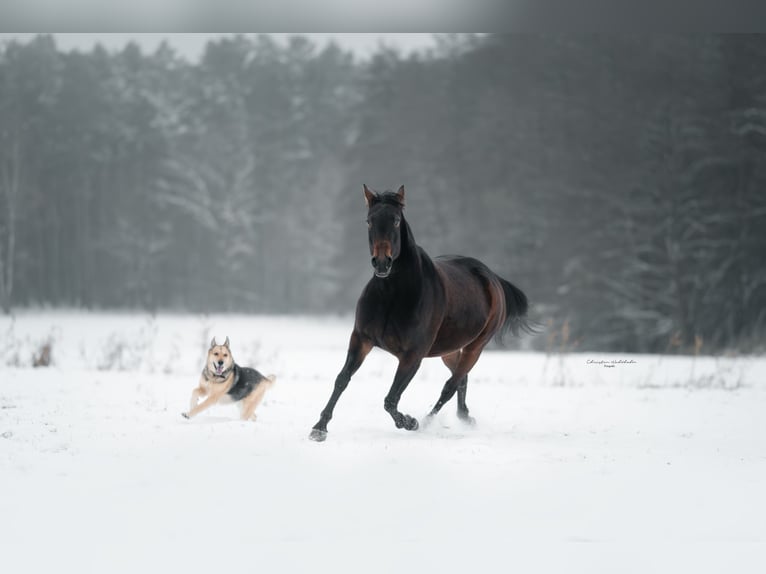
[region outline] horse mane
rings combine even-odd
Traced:
[[[400,200],[400,196],[396,193],[391,191],[386,191],[381,193],[377,193],[373,201],[373,204],[381,203],[382,204],[392,205],[397,207],[404,208],[404,203]]]

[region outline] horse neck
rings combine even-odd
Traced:
[[[400,244],[401,248],[400,255],[411,254],[415,254],[417,251],[417,246],[411,228],[403,215],[401,221]]]
[[[406,220],[402,217],[401,223],[400,254],[395,263],[396,268],[396,278],[398,283],[416,284],[421,281],[422,270],[421,251],[415,241],[410,227]]]

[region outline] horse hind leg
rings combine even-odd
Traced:
[[[469,415],[469,410],[466,403],[467,385],[467,374],[458,382],[457,391],[457,414],[458,418],[469,424],[475,424],[475,419]],[[461,355],[461,350],[441,357],[443,361],[453,375],[454,375],[457,366]]]
[[[458,393],[458,416],[463,420],[470,422],[474,421],[468,414],[468,409],[465,401],[467,390],[467,374],[476,363],[483,349],[483,345],[472,348],[464,348],[456,358],[452,354],[443,358],[446,365],[450,368],[452,375],[446,382],[442,390],[440,397],[429,414],[429,416],[434,416],[439,412],[445,403],[449,401],[456,392]]]
[[[469,414],[469,410],[466,403],[467,385],[467,375],[465,375],[458,385],[457,390],[457,415],[459,419],[468,424],[473,425],[476,423],[475,419]]]

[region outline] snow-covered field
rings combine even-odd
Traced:
[[[40,572],[388,572],[762,572],[766,572],[766,358],[675,358],[639,355],[560,355],[487,351],[469,377],[468,403],[478,425],[465,427],[448,404],[433,424],[412,434],[396,428],[381,406],[396,367],[394,358],[374,350],[339,401],[325,444],[307,440],[344,358],[352,319],[108,314],[26,312],[0,322],[0,572]],[[234,405],[218,406],[190,421],[182,419],[212,335],[229,336],[236,361],[279,376],[259,411],[258,422],[240,422]],[[401,410],[421,418],[434,403],[448,372],[439,360],[427,360],[403,396]],[[32,369],[32,358],[50,340],[53,366]]]

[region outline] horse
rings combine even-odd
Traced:
[[[372,348],[378,347],[394,355],[399,361],[392,385],[384,400],[384,409],[392,417],[396,427],[412,431],[420,427],[417,419],[398,410],[399,400],[425,357],[440,357],[451,373],[428,417],[429,421],[457,393],[457,414],[460,419],[470,424],[475,423],[466,404],[467,376],[492,338],[511,331],[517,336],[520,331],[535,332],[527,319],[528,299],[521,290],[492,271],[478,259],[460,256],[443,256],[432,259],[416,242],[412,231],[404,215],[405,191],[402,185],[396,193],[389,191],[379,193],[368,188],[365,183],[363,187],[367,208],[368,241],[374,273],[359,298],[345,362],[335,381],[331,397],[308,437],[315,441],[324,441],[328,435],[327,426],[338,400]]]

